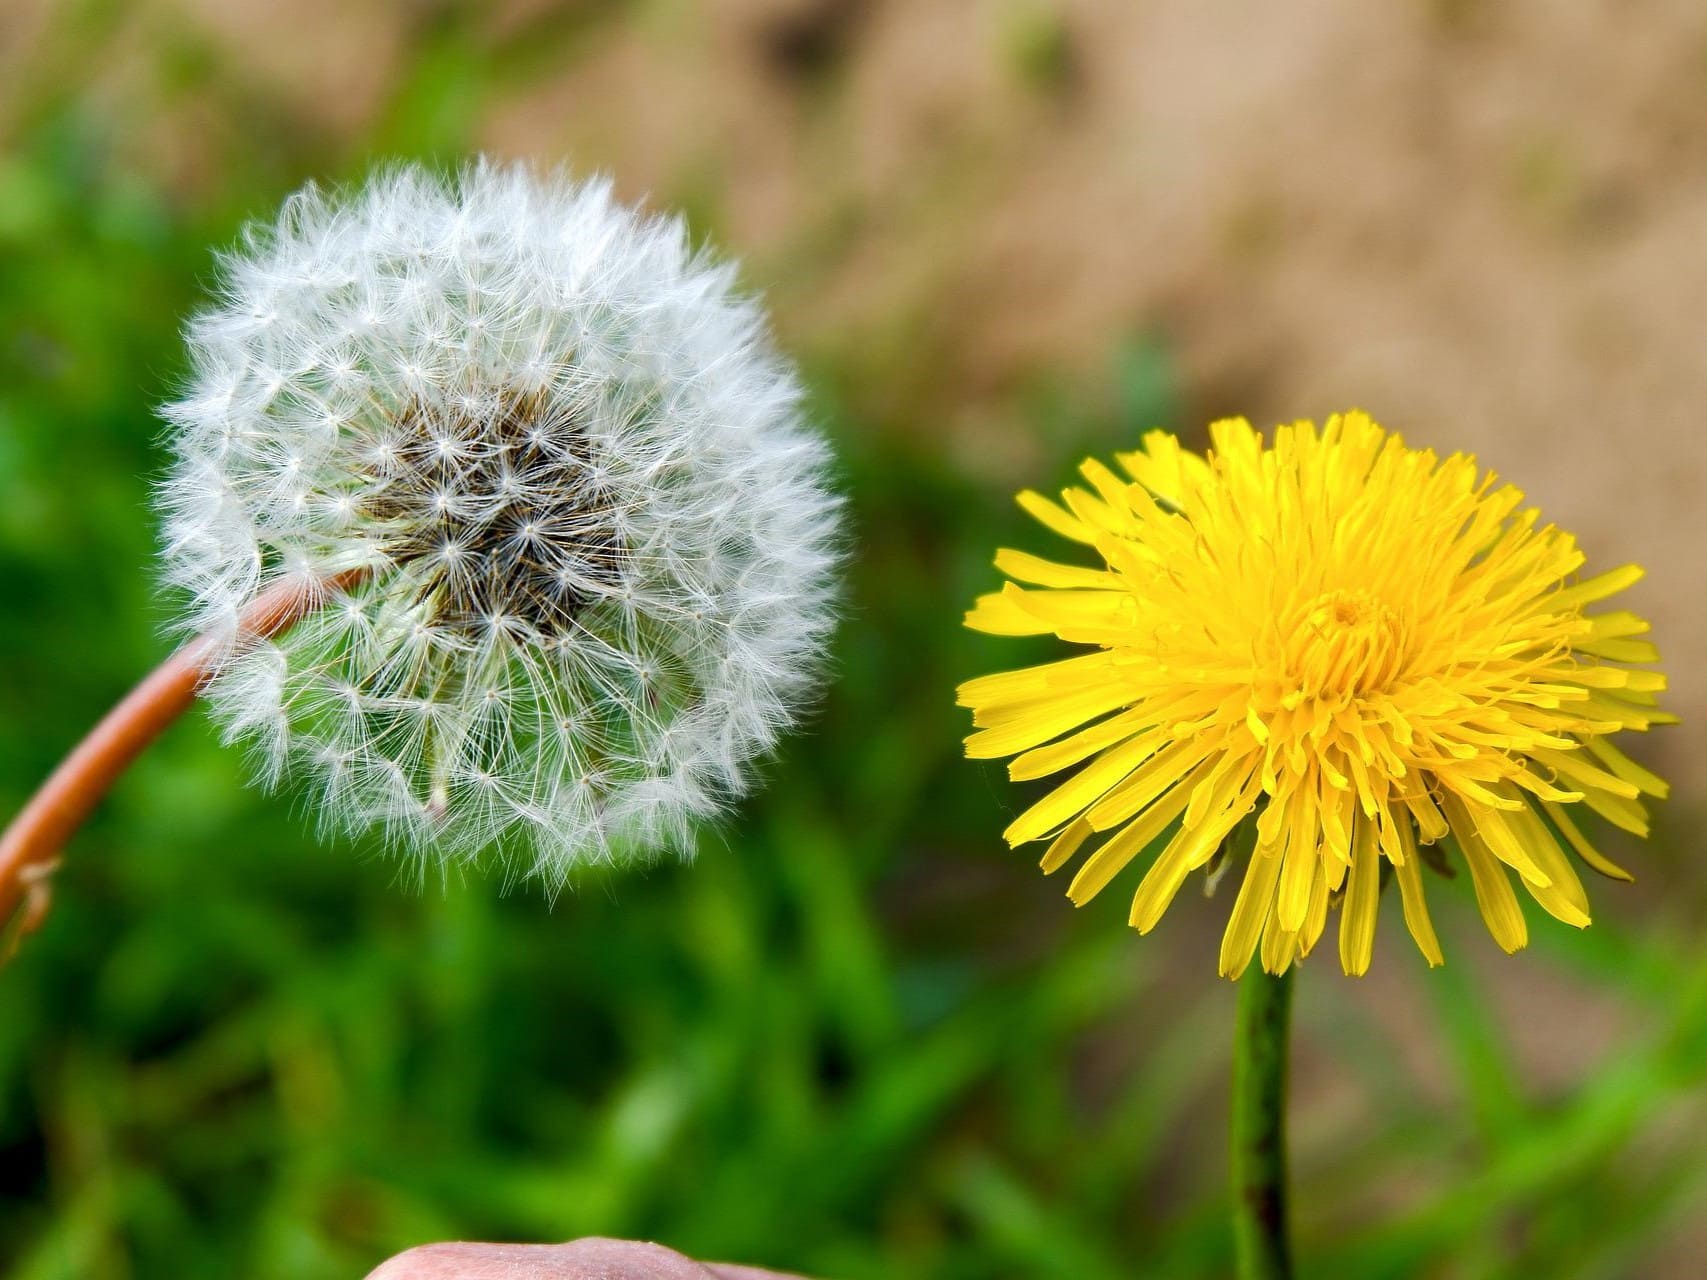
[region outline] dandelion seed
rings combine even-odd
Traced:
[[[1609,877],[1630,878],[1591,844],[1573,815],[1585,809],[1638,836],[1649,829],[1641,796],[1665,796],[1666,784],[1611,743],[1611,734],[1675,721],[1655,705],[1665,685],[1645,621],[1626,611],[1588,612],[1641,577],[1635,565],[1579,579],[1584,558],[1573,539],[1521,507],[1522,493],[1480,473],[1473,458],[1410,449],[1360,412],[1278,428],[1268,443],[1242,419],[1214,423],[1209,454],[1196,456],[1159,431],[1118,460],[1128,479],[1092,459],[1060,503],[1026,491],[1019,504],[1050,530],[1101,561],[1084,567],[1003,549],[995,562],[1011,581],[978,601],[966,624],[997,635],[1054,635],[1087,650],[1072,658],[968,681],[958,693],[975,718],[968,756],[1006,758],[1016,781],[1067,775],[1006,829],[1010,844],[1049,839],[1043,869],[1056,872],[1094,842],[1067,892],[1083,905],[1154,844],[1162,846],[1136,889],[1129,920],[1142,933],[1154,927],[1189,874],[1226,859],[1239,886],[1220,954],[1220,972],[1236,978],[1259,951],[1264,969],[1280,974],[1314,948],[1338,906],[1340,960],[1349,974],[1369,966],[1381,885],[1391,872],[1412,937],[1432,965],[1443,959],[1423,896],[1422,867],[1438,860],[1437,841],[1459,853],[1492,936],[1509,952],[1526,944],[1527,927],[1511,877],[1549,914],[1579,928],[1590,923],[1588,898],[1566,852]]]

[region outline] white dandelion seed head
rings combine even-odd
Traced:
[[[221,301],[189,323],[193,376],[183,397],[167,407],[176,461],[160,488],[167,581],[190,597],[182,625],[222,642],[206,697],[229,737],[252,745],[262,781],[310,780],[324,824],[351,832],[376,828],[397,843],[453,861],[489,848],[556,885],[574,865],[686,849],[694,825],[744,791],[754,759],[769,750],[811,688],[831,617],[839,504],[825,486],[826,449],[803,419],[798,381],[772,348],[760,308],[735,290],[734,269],[692,251],[681,222],[636,213],[614,202],[609,186],[481,163],[446,181],[413,167],[388,170],[347,195],[305,189],[223,261]],[[240,642],[236,619],[257,593],[290,574],[332,575],[367,573],[277,639]]]

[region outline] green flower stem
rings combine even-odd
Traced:
[[[1238,1280],[1289,1280],[1293,1276],[1287,1219],[1285,1117],[1292,974],[1275,977],[1254,966],[1240,979],[1233,1070],[1232,1124],[1232,1204]]]

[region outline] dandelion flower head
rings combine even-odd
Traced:
[[[733,269],[692,250],[680,222],[635,213],[614,201],[608,186],[481,163],[448,180],[408,166],[380,173],[353,193],[300,192],[222,262],[221,299],[188,326],[193,375],[183,397],[167,408],[176,460],[161,489],[167,580],[190,597],[183,625],[222,639],[224,652],[205,695],[230,736],[251,743],[267,783],[293,773],[312,780],[322,820],[337,829],[380,829],[395,841],[452,860],[495,846],[509,863],[559,883],[573,865],[686,847],[694,824],[744,790],[753,759],[771,747],[810,687],[828,625],[838,504],[824,487],[825,447],[803,420],[796,377],[772,350],[760,308],[735,290]],[[242,607],[285,574],[349,582],[282,637],[256,644],[239,637]]]
[[[1383,883],[1396,879],[1406,925],[1431,965],[1442,957],[1424,898],[1422,867],[1461,857],[1489,931],[1508,952],[1526,945],[1527,925],[1513,881],[1549,914],[1578,928],[1589,924],[1589,903],[1570,856],[1611,877],[1630,878],[1592,845],[1576,816],[1586,809],[1638,836],[1649,828],[1641,796],[1664,796],[1666,784],[1611,743],[1611,735],[1673,720],[1654,705],[1664,685],[1644,620],[1601,603],[1640,579],[1635,565],[1584,578],[1579,547],[1466,456],[1412,449],[1361,412],[1279,427],[1267,441],[1242,419],[1217,422],[1201,457],[1160,431],[1117,460],[1125,476],[1092,459],[1060,502],[1022,492],[1021,507],[1081,552],[1075,565],[1003,549],[995,563],[1011,582],[978,600],[967,625],[999,636],[1053,635],[1087,650],[1054,663],[969,680],[959,691],[978,728],[966,744],[972,758],[1009,757],[1014,780],[1055,780],[1005,831],[1011,845],[1049,838],[1043,869],[1057,871],[1094,840],[1067,892],[1080,905],[1156,846],[1131,902],[1131,925],[1149,932],[1194,869],[1234,878],[1237,890],[1218,960],[1221,973],[1236,978],[1254,958],[1277,974],[1312,951],[1337,906],[1340,961],[1349,974],[1367,970]]]

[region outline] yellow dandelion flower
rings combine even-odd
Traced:
[[[994,563],[1012,581],[979,599],[965,621],[973,629],[1008,636],[1052,634],[1086,651],[1057,662],[970,680],[958,690],[978,729],[966,741],[971,758],[1008,757],[1015,781],[1067,775],[1006,829],[1010,845],[1048,838],[1042,868],[1053,873],[1098,838],[1067,891],[1081,905],[1166,835],[1136,890],[1129,921],[1142,933],[1156,925],[1188,874],[1223,857],[1240,883],[1219,956],[1220,973],[1236,978],[1259,949],[1264,969],[1279,974],[1314,948],[1337,904],[1341,965],[1357,975],[1369,966],[1381,887],[1391,867],[1409,930],[1431,965],[1443,959],[1424,898],[1421,864],[1441,861],[1437,841],[1459,851],[1490,933],[1509,952],[1526,945],[1528,928],[1508,871],[1548,914],[1579,928],[1590,923],[1588,899],[1565,850],[1608,877],[1631,878],[1593,847],[1572,815],[1582,805],[1638,836],[1649,828],[1640,796],[1665,796],[1666,784],[1610,743],[1613,732],[1675,721],[1655,706],[1664,684],[1646,622],[1628,611],[1589,611],[1642,576],[1636,565],[1581,579],[1578,545],[1466,456],[1411,449],[1360,411],[1277,428],[1270,444],[1243,419],[1214,423],[1205,457],[1159,431],[1116,459],[1130,480],[1092,459],[1058,503],[1029,490],[1018,502],[1050,531],[1095,553],[1102,563],[1087,568],[1002,549]]]

